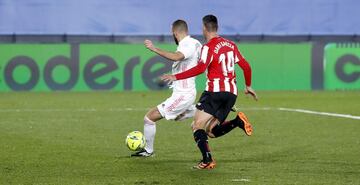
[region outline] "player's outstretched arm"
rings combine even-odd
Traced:
[[[180,80],[193,77],[198,75],[204,72],[205,72],[206,68],[206,64],[202,63],[204,62],[199,62],[198,65],[192,68],[180,73],[174,75],[166,74],[160,77],[160,79],[164,81],[169,83],[178,80]]]
[[[176,79],[175,75],[167,74],[165,74],[161,76],[160,79],[167,83],[172,83],[170,82],[176,81]]]
[[[151,51],[152,51],[163,57],[173,61],[179,61],[184,59],[185,58],[184,54],[178,51],[176,52],[171,52],[167,51],[157,48],[153,45],[152,41],[148,40],[145,40],[144,43],[145,47]]]

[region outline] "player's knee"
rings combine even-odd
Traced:
[[[215,138],[215,137],[212,133],[212,127],[210,126],[206,126],[205,131],[210,138]]]
[[[195,131],[197,130],[194,128],[196,128],[194,124],[194,121],[192,121],[191,126],[192,130]]]
[[[204,126],[204,124],[200,121],[194,120],[196,121],[193,121],[192,125],[193,131],[195,131],[201,129],[205,129]]]
[[[198,130],[195,128],[197,128],[194,123],[194,120],[191,125],[192,130],[194,131]]]
[[[156,124],[156,122],[154,121],[146,115],[144,117],[144,124]]]
[[[155,122],[161,119],[162,117],[160,113],[156,107],[155,108],[151,108],[147,113],[144,118],[144,119],[147,118],[151,121],[154,122]]]

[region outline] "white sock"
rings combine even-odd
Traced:
[[[153,146],[154,144],[155,135],[156,131],[156,123],[152,121],[146,116],[144,118],[144,134],[146,141],[146,145],[145,149],[148,153],[152,153],[154,150]]]

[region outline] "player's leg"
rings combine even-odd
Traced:
[[[239,127],[244,131],[246,135],[251,136],[253,131],[252,126],[248,120],[246,116],[243,112],[238,112],[237,116],[232,120],[226,121],[220,124],[220,122],[215,118],[209,122],[206,126],[206,131],[208,135],[210,138],[214,138],[222,136],[226,134],[232,130],[237,127]]]
[[[241,112],[239,112],[235,118],[231,120],[222,122],[217,120],[210,123],[207,130],[210,137],[219,137],[224,135],[228,133],[232,130],[237,127],[239,127],[244,130],[244,131],[249,137],[252,133],[252,127],[247,118],[245,114]],[[232,98],[230,95],[227,99],[231,99],[227,103],[223,105],[222,109],[220,109],[217,113],[217,115],[226,115],[225,119],[226,118],[234,104],[236,100],[236,98]]]
[[[212,122],[211,126],[210,124],[207,130],[210,137],[218,137],[222,136],[226,134],[232,130],[237,127],[241,128],[245,133],[246,135],[251,136],[253,131],[252,125],[251,125],[246,116],[243,112],[239,112],[235,118],[236,119],[234,119],[227,121],[224,122],[220,124],[218,121],[214,122]]]
[[[208,136],[208,137],[213,138],[217,137],[211,132],[213,128],[214,127],[221,122],[218,121],[218,119],[214,118],[213,119],[209,121],[206,125],[205,130]]]
[[[137,157],[148,157],[152,155],[153,155],[154,147],[154,142],[156,131],[156,122],[163,118],[159,111],[157,107],[153,107],[148,111],[144,117],[144,136],[146,141],[146,145],[144,149],[133,154],[130,156]]]
[[[205,130],[206,130],[206,125],[215,118],[214,117],[214,116],[221,102],[219,102],[218,93],[206,92],[205,90],[201,96],[197,105],[196,106],[197,109],[195,113],[194,120],[192,127],[194,134],[194,138],[201,153],[203,158],[201,162],[196,166],[195,167],[199,169],[210,169],[215,167],[215,162],[212,158],[209,146],[208,145],[208,136]]]
[[[210,149],[208,145],[208,140],[207,135],[205,131],[205,127],[209,121],[213,119],[213,116],[202,109],[201,111],[196,108],[193,104],[195,99],[195,95],[191,95],[183,99],[183,101],[178,102],[177,106],[174,107],[169,115],[166,119],[170,118],[174,118],[176,116],[175,120],[180,121],[190,117],[194,117],[194,120],[192,124],[192,128],[194,133],[194,138],[202,154],[203,159],[196,167],[200,166],[201,169],[208,168],[212,168],[216,165],[211,156]],[[202,102],[204,106],[208,103]],[[205,107],[211,107],[210,105]],[[209,101],[208,98],[205,99]],[[210,112],[212,111],[207,111]]]
[[[205,130],[207,123],[213,119],[212,115],[203,111],[197,110],[195,113],[194,120],[192,124],[193,133],[194,139],[202,155],[202,159],[198,165],[193,167],[200,169],[210,169],[215,167],[215,162],[212,157],[211,155],[210,148],[208,144],[208,139],[207,134]]]
[[[149,153],[153,153],[154,149],[154,142],[156,131],[156,122],[163,118],[162,117],[162,116],[157,108],[158,107],[152,107],[147,113],[144,118],[144,134],[146,141],[146,145],[145,150]]]
[[[194,101],[195,95],[179,94],[173,93],[172,96],[167,99],[156,107],[150,109],[144,117],[144,134],[146,141],[146,145],[144,150],[136,153],[146,157],[153,154],[154,148],[154,143],[156,131],[156,122],[163,118],[167,120],[174,120],[177,116],[186,111],[186,110]]]
[[[238,123],[242,120],[237,120],[240,118],[236,117],[235,119],[227,121],[225,121],[222,123],[220,123],[217,119],[210,122],[209,123],[206,128],[207,133],[209,137],[214,138],[216,138],[224,135],[228,133],[234,129],[235,128],[240,127],[240,123]]]

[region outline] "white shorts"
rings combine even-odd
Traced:
[[[196,97],[196,93],[173,93],[172,96],[167,99],[163,102],[157,106],[157,108],[162,116],[167,120],[175,120],[179,115],[184,113],[188,110],[192,110],[194,106],[193,105],[195,101]]]

